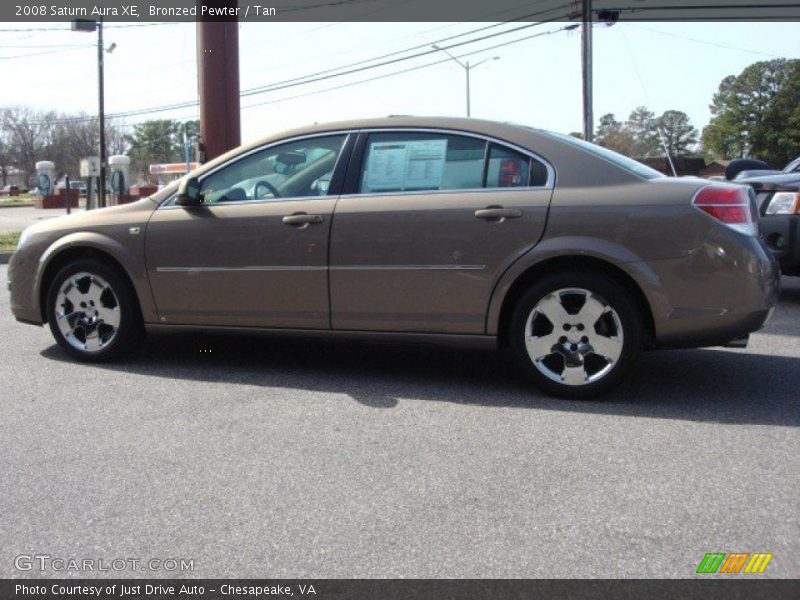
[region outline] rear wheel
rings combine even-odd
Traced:
[[[99,362],[112,360],[132,349],[143,333],[142,320],[134,292],[129,284],[115,269],[103,262],[91,259],[84,259],[70,263],[57,273],[50,286],[46,301],[47,318],[52,333],[57,342],[69,354],[80,361]]]
[[[533,285],[519,300],[513,312],[509,332],[511,345],[522,368],[540,388],[550,394],[564,398],[586,399],[606,392],[618,384],[630,369],[641,351],[643,330],[640,309],[625,288],[608,276],[577,271],[552,275]]]

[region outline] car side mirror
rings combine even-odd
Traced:
[[[195,177],[190,177],[181,182],[177,194],[176,201],[176,205],[187,207],[192,206],[198,206],[202,204],[202,195],[200,192],[200,185],[198,179]]]

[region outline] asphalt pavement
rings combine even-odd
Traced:
[[[385,577],[657,577],[691,577],[706,552],[770,552],[774,558],[760,577],[800,578],[800,279],[785,279],[782,303],[766,329],[754,335],[747,350],[711,349],[649,353],[624,385],[601,402],[572,402],[546,398],[517,377],[506,354],[435,347],[180,334],[153,336],[125,362],[102,366],[73,363],[54,343],[48,330],[16,323],[10,314],[6,286],[7,266],[0,267],[0,329],[4,337],[0,369],[0,576]],[[128,566],[120,571],[19,570],[33,554],[76,560],[192,559],[192,571],[154,572]]]

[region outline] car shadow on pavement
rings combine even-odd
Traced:
[[[651,352],[644,355],[632,374],[621,386],[598,401],[568,401],[551,398],[536,390],[516,371],[509,353],[419,345],[334,340],[290,339],[181,333],[148,336],[140,349],[121,362],[96,365],[76,364],[76,368],[99,369],[173,379],[292,389],[348,395],[361,404],[375,408],[392,408],[404,399],[447,402],[498,408],[509,407],[709,422],[795,426],[800,424],[798,400],[800,358],[764,355],[718,349]],[[40,353],[46,358],[61,361],[72,360],[55,344]]]

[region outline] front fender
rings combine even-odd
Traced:
[[[127,246],[109,236],[98,232],[87,231],[68,234],[54,241],[40,256],[35,280],[35,298],[41,298],[41,294],[45,291],[41,287],[48,268],[58,256],[64,252],[74,248],[89,248],[108,255],[121,265],[134,287],[145,321],[155,312],[144,266],[144,251],[143,236],[138,236]]]
[[[514,283],[529,270],[544,267],[547,262],[556,259],[572,258],[576,259],[587,258],[602,261],[623,271],[633,280],[643,293],[654,316],[668,312],[668,300],[660,278],[652,268],[641,258],[622,245],[598,238],[579,236],[562,236],[544,240],[521,257],[502,274],[496,283],[487,309],[487,335],[498,335],[500,317],[504,302]]]

